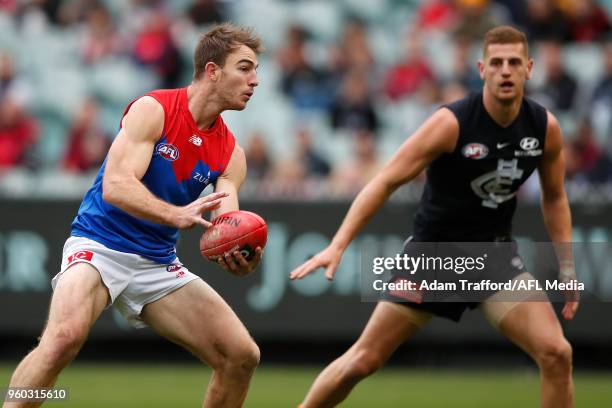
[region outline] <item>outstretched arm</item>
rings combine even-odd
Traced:
[[[403,144],[381,171],[365,186],[355,199],[331,243],[327,248],[290,273],[290,279],[301,279],[320,267],[326,267],[326,277],[331,280],[341,259],[342,253],[367,222],[386,201],[397,188],[413,179],[436,158],[440,155],[454,150],[459,135],[459,125],[453,113],[445,108],[437,111],[410,137]]]
[[[206,196],[198,199],[186,206],[179,207],[160,199],[147,189],[141,181],[150,163],[154,147],[162,132],[164,123],[164,114],[162,106],[152,97],[146,96],[134,102],[123,119],[122,128],[113,143],[108,154],[103,179],[102,191],[104,200],[134,216],[146,219],[156,223],[173,226],[177,228],[190,228],[197,224],[207,227],[211,224],[203,218],[202,214],[219,206],[225,193]]]
[[[561,274],[560,279],[564,281],[576,280],[572,250],[572,229],[570,208],[564,187],[565,169],[565,162],[563,154],[563,137],[559,124],[554,115],[548,112],[548,122],[544,155],[538,169],[542,191],[541,204],[544,222],[551,240],[555,243],[556,252],[559,258]],[[568,293],[568,300],[562,312],[563,317],[568,320],[573,318],[578,308],[578,292]]]

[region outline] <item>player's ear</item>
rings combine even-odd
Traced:
[[[204,74],[206,78],[214,82],[216,82],[217,81],[220,74],[221,68],[215,63],[211,61],[206,63],[204,71]]]
[[[481,80],[483,80],[485,79],[484,74],[484,69],[485,65],[483,60],[478,60],[477,65],[477,67]]]
[[[534,60],[530,58],[529,60],[528,58],[527,64],[526,79],[528,80],[531,78],[533,66],[534,64]]]

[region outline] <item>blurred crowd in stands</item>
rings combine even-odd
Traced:
[[[223,114],[247,154],[249,173],[243,194],[258,199],[349,199],[380,169],[384,162],[434,109],[483,86],[476,69],[484,33],[497,24],[512,24],[526,31],[536,63],[527,93],[558,116],[565,133],[567,178],[576,199],[584,197],[584,191],[612,190],[612,0],[173,0],[0,0],[0,196],[29,195],[80,196],[99,167],[116,132],[123,108],[130,100],[153,88],[186,86],[192,79],[191,55],[199,34],[213,23],[227,21],[253,26],[263,37],[267,50],[260,58],[260,86],[245,112]],[[424,174],[399,196],[414,200],[424,179]],[[538,197],[536,187],[525,189],[525,199]],[[44,183],[44,177],[52,177],[53,183]]]

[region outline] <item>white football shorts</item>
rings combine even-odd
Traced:
[[[131,325],[137,328],[147,327],[140,315],[144,306],[159,299],[199,277],[191,272],[176,258],[171,265],[160,264],[147,259],[139,255],[112,250],[97,242],[87,238],[70,236],[64,246],[60,271],[51,281],[53,290],[65,271],[76,263],[85,262],[96,268],[109,292],[110,298],[108,308],[112,305],[118,309]]]

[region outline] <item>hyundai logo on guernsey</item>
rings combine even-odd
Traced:
[[[539,139],[532,137],[525,137],[521,139],[519,145],[522,150],[515,150],[514,153],[516,157],[521,157],[530,156],[528,157],[538,156],[542,154],[542,149],[538,149],[539,145]]]
[[[163,158],[169,161],[174,161],[178,159],[179,157],[179,152],[178,148],[171,144],[163,143],[162,143],[157,146],[156,153],[160,155]]]
[[[539,143],[539,142],[536,138],[530,137],[524,137],[520,142],[520,147],[524,150],[532,150],[538,147]]]
[[[478,143],[472,143],[465,145],[462,149],[462,153],[466,158],[478,160],[483,158],[488,155],[488,149],[485,145]]]
[[[202,139],[196,135],[192,135],[189,139],[190,142],[197,146],[201,146],[202,144]]]

